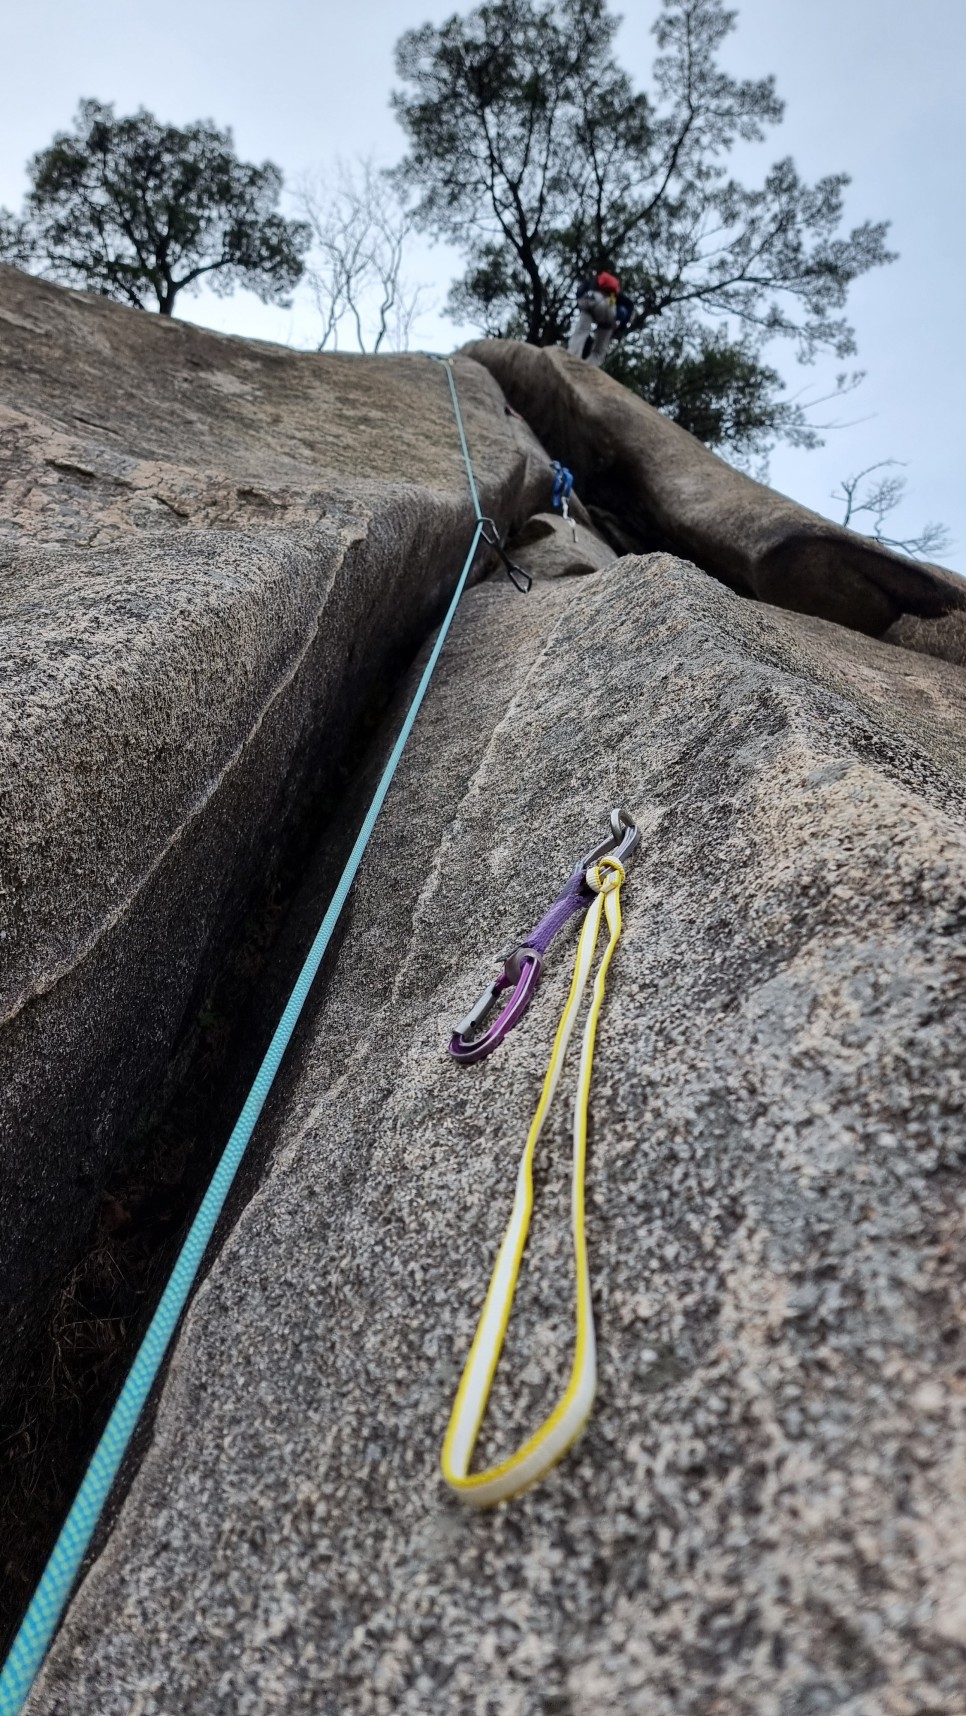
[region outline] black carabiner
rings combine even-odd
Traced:
[[[498,553],[511,584],[521,593],[528,594],[532,586],[533,578],[528,572],[510,559],[506,552],[495,520],[490,517],[485,517],[480,520],[482,527],[489,525],[492,529],[492,535],[483,527],[481,534],[484,541]]]

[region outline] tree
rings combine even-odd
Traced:
[[[61,134],[28,165],[32,186],[26,206],[49,270],[56,277],[140,307],[155,299],[161,315],[172,315],[177,295],[207,277],[216,292],[227,294],[240,284],[251,288],[263,301],[284,303],[303,270],[302,257],[311,236],[303,223],[286,220],[276,212],[282,185],[280,170],[268,161],[259,166],[237,160],[231,133],[202,120],[182,129],[161,124],[143,108],[131,117],[115,118],[113,107],[89,100],[80,104],[74,131]]]
[[[762,362],[751,340],[730,338],[725,328],[716,329],[686,317],[662,316],[643,340],[625,342],[613,349],[608,362],[608,371],[707,445],[718,449],[742,465],[754,464],[760,472],[768,450],[778,436],[792,445],[811,449],[821,444],[819,426],[809,420],[807,405],[784,396],[784,384],[777,370]],[[857,381],[840,375],[837,393],[845,392]]]
[[[340,330],[347,322],[361,351],[407,350],[425,289],[406,280],[404,269],[405,244],[412,229],[412,217],[391,190],[387,177],[367,158],[353,167],[339,161],[334,189],[319,178],[304,180],[297,192],[297,204],[313,236],[313,254],[305,271],[324,324],[318,349],[338,349]]]
[[[23,269],[27,268],[36,255],[36,240],[27,220],[17,216],[7,209],[0,207],[0,261]]]
[[[635,89],[613,55],[617,23],[602,0],[490,0],[465,16],[406,32],[397,44],[396,65],[403,85],[392,98],[409,143],[396,175],[401,188],[417,195],[416,219],[424,229],[463,248],[469,266],[450,294],[450,313],[473,321],[483,332],[546,346],[564,339],[572,317],[575,280],[604,268],[617,273],[638,307],[624,351],[612,362],[637,375],[644,392],[657,372],[669,386],[668,339],[659,325],[670,317],[683,348],[677,372],[690,389],[702,364],[702,385],[714,393],[716,368],[727,400],[737,387],[758,400],[759,434],[786,434],[802,426],[775,393],[778,373],[760,361],[761,348],[774,337],[790,338],[804,361],[823,348],[842,356],[854,351],[853,331],[840,313],[855,277],[891,259],[885,247],[886,223],[866,222],[840,235],[845,173],[804,184],[789,158],[774,164],[758,187],[746,187],[728,172],[728,156],[738,142],[759,142],[783,114],[772,79],[736,80],[722,70],[716,56],[735,19],[720,0],[660,0],[653,95]],[[689,409],[683,395],[675,393],[672,413]]]
[[[875,541],[917,559],[927,558],[946,552],[952,545],[950,534],[946,526],[937,522],[928,522],[917,536],[900,539],[887,536],[884,529],[886,519],[904,499],[908,479],[898,474],[881,476],[874,482],[867,482],[877,472],[886,472],[902,463],[891,458],[876,463],[843,480],[841,490],[833,492],[832,498],[844,504],[843,524],[855,528],[854,521],[862,513],[870,515],[873,523],[870,534]]]

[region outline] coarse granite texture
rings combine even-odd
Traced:
[[[513,537],[508,546],[512,558],[534,577],[563,577],[588,575],[613,562],[617,557],[614,551],[596,531],[572,516],[566,520],[560,512],[536,512]]]
[[[329,991],[315,1001],[266,1123],[276,1146],[273,1168],[227,1240],[184,1323],[143,1465],[100,1558],[81,1587],[27,1708],[36,1716],[600,1716],[963,1716],[966,1681],[966,1180],[962,1046],[966,1024],[966,676],[955,666],[739,598],[692,567],[659,554],[539,585],[525,601],[497,582],[468,594],[364,865]],[[556,944],[533,1007],[496,1056],[468,1070],[446,1057],[447,1030],[487,977],[495,950],[533,923],[617,802],[637,813],[646,835],[625,887],[625,933],[612,971],[595,1064],[588,1215],[602,1375],[596,1409],[581,1444],[540,1486],[512,1505],[475,1515],[446,1496],[436,1466],[450,1402],[512,1196],[513,1177],[567,982],[573,936]],[[481,1454],[507,1447],[532,1425],[565,1376],[571,1333],[566,1211],[569,1114],[564,1098],[544,1135],[535,1233]]]
[[[429,357],[367,358],[308,354],[227,338],[0,268],[0,1066],[0,1396],[10,1387],[59,1271],[68,1266],[139,1113],[152,1100],[184,1021],[304,819],[334,791],[354,733],[438,623],[471,542],[475,519],[445,370]],[[483,503],[505,529],[549,501],[550,462],[481,367],[459,358],[454,368]]]

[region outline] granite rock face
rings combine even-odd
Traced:
[[[889,628],[886,638],[906,649],[920,651],[954,663],[961,667],[966,667],[966,610],[954,609],[945,615],[934,618],[920,618],[905,614]]]
[[[7,1384],[46,1279],[85,1228],[124,1136],[164,1069],[183,1019],[309,802],[325,798],[359,719],[410,660],[441,613],[468,549],[474,520],[445,371],[433,359],[324,357],[230,339],[61,289],[0,266],[0,955],[0,1307]],[[484,369],[458,358],[454,369],[485,508],[507,529],[550,499],[550,464]]]
[[[597,532],[573,518],[567,521],[558,513],[536,513],[514,536],[509,545],[509,551],[515,561],[534,577],[584,576],[599,570],[618,557]]]
[[[536,586],[526,601],[496,582],[468,594],[366,861],[333,981],[315,1006],[270,1118],[275,1166],[226,1243],[184,1324],[143,1465],[102,1555],[80,1589],[29,1705],[30,1716],[430,1716],[600,1716],[918,1716],[961,1713],[966,1672],[966,1220],[962,1048],[966,1026],[966,677],[958,667],[740,597],[693,568],[660,553]],[[444,1053],[449,1026],[484,984],[495,949],[531,926],[616,803],[637,812],[646,836],[625,888],[626,927],[605,1006],[592,1095],[589,1234],[602,1368],[597,1408],[579,1448],[527,1497],[487,1515],[464,1512],[443,1493],[436,1462],[453,1392],[512,1196],[515,1170],[569,974],[558,942],[529,1016],[491,1060],[461,1069]],[[482,1453],[508,1446],[551,1400],[569,1361],[570,1292],[566,1236],[568,1109],[564,1099],[544,1137],[534,1237]]]
[[[825,519],[734,469],[655,409],[604,373],[556,349],[539,349],[517,342],[491,340],[473,343],[464,351],[491,369],[512,404],[524,413],[531,427],[574,472],[581,496],[621,549],[668,548],[691,559],[737,591],[794,610],[822,617],[879,636],[903,614],[933,617],[966,607],[966,584],[943,569],[914,562]]]

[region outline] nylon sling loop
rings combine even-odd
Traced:
[[[448,360],[439,360],[446,368],[476,519],[470,547],[436,640],[348,860],[239,1117],[178,1256],[163,1293],[0,1674],[0,1716],[19,1716],[65,1607],[148,1396],[158,1376],[220,1214],[353,883],[447,637],[484,531],[485,522],[473,473],[454,377]]]
[[[442,1451],[441,1466],[445,1482],[470,1505],[490,1506],[518,1494],[538,1481],[574,1444],[589,1419],[596,1390],[596,1346],[585,1228],[585,1186],[589,1100],[596,1035],[608,970],[622,930],[620,891],[625,872],[617,859],[605,856],[588,871],[587,882],[597,895],[584,919],[569,993],[556,1033],[547,1073],[519,1166],[513,1210],[498,1253],[486,1298],[455,1400]],[[604,916],[610,935],[596,974],[583,1034],[573,1115],[571,1224],[575,1271],[575,1344],[568,1385],[556,1406],[535,1431],[512,1455],[476,1474],[469,1470],[506,1334],[531,1221],[533,1204],[533,1164],[538,1141],[562,1074],[566,1053],[585,992]]]

